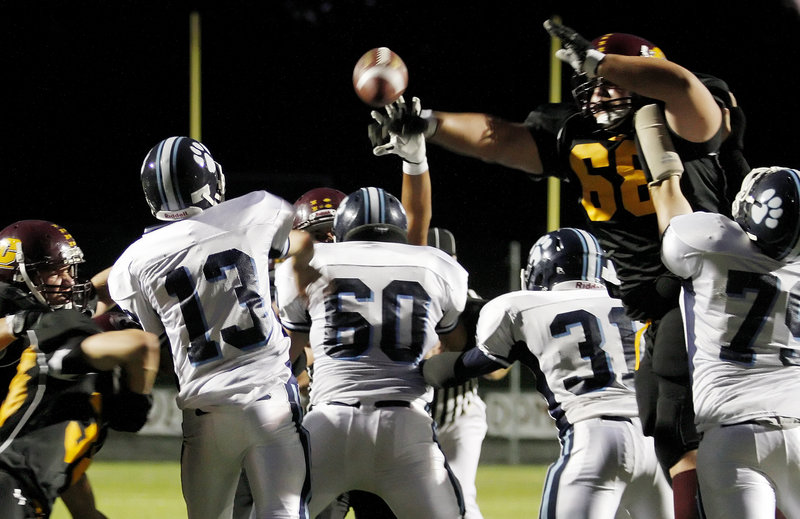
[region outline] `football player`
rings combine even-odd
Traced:
[[[467,275],[461,266],[440,250],[407,244],[405,209],[395,197],[379,188],[369,187],[350,194],[339,206],[334,221],[335,243],[316,243],[313,264],[323,276],[305,288],[306,298],[298,294],[290,260],[277,267],[276,282],[281,319],[293,342],[303,346],[310,342],[314,356],[311,407],[303,422],[310,434],[313,457],[311,515],[315,515],[346,490],[359,489],[380,495],[398,517],[455,518],[464,514],[460,488],[435,440],[433,422],[426,408],[427,387],[417,365],[437,341],[437,336],[451,333],[465,304]]]
[[[0,516],[6,518],[49,517],[55,500],[60,494],[74,517],[103,518],[103,514],[96,509],[92,492],[85,474],[93,456],[102,446],[108,427],[125,431],[136,431],[144,425],[151,405],[150,393],[158,368],[158,340],[155,335],[134,329],[101,333],[101,328],[82,311],[93,286],[78,279],[78,266],[84,261],[82,252],[73,238],[65,229],[51,222],[39,220],[22,220],[0,230],[0,279],[3,311],[13,310],[0,320],[0,353],[4,364],[16,366],[15,375],[3,391],[4,399],[0,408]],[[121,367],[122,379],[117,381],[113,371]]]
[[[500,296],[488,302],[480,312],[476,336],[477,347],[463,352],[445,352],[427,359],[423,365],[424,380],[436,387],[447,387],[510,365],[517,361],[531,369],[557,427],[561,446],[561,456],[548,469],[539,514],[540,518],[590,517],[612,519],[624,511],[631,517],[673,518],[671,489],[656,458],[652,438],[643,435],[633,384],[633,373],[636,361],[636,333],[642,327],[627,316],[620,300],[609,297],[602,275],[606,258],[596,238],[588,232],[572,228],[563,228],[543,236],[532,246],[522,280],[525,289]]]
[[[684,281],[681,303],[691,367],[694,404],[698,429],[703,435],[698,452],[698,476],[704,510],[709,518],[739,518],[800,517],[800,339],[800,311],[796,302],[800,294],[800,171],[782,167],[755,168],[745,179],[732,205],[732,218],[712,213],[694,212],[681,191],[680,171],[653,183],[649,188],[665,229],[661,252],[666,266]]]
[[[419,117],[396,117],[373,123],[369,133],[373,142],[384,142],[390,130],[407,134],[422,132],[429,141],[455,152],[515,168],[536,176],[549,175],[569,180],[580,189],[580,204],[592,230],[613,261],[620,281],[619,295],[630,317],[649,322],[647,348],[636,375],[640,414],[646,435],[654,435],[659,459],[672,478],[677,517],[696,518],[699,514],[696,498],[695,457],[699,436],[694,427],[687,362],[678,305],[680,282],[662,263],[656,213],[647,191],[648,180],[641,166],[632,119],[639,107],[655,101],[664,107],[669,129],[686,170],[681,182],[693,208],[725,214],[730,212],[731,189],[749,170],[741,153],[744,117],[725,83],[713,77],[695,74],[667,59],[660,48],[641,37],[622,33],[608,33],[590,42],[572,30],[548,20],[545,27],[563,42],[557,56],[574,67],[574,103],[546,104],[532,112],[522,124],[481,113],[454,113],[422,111]]]
[[[316,275],[306,268],[313,252],[311,236],[291,229],[294,212],[290,203],[265,191],[256,191],[225,202],[225,174],[204,144],[187,137],[170,137],[156,144],[145,157],[141,172],[142,189],[153,215],[166,224],[148,230],[122,254],[113,267],[108,281],[110,293],[119,306],[138,319],[144,329],[168,337],[179,387],[177,403],[183,414],[183,443],[181,461],[182,490],[190,519],[231,516],[236,486],[243,468],[247,473],[258,517],[303,517],[306,512],[309,455],[306,432],[302,427],[298,390],[289,362],[289,344],[271,307],[268,269],[269,259],[288,254],[295,257],[299,277]]]

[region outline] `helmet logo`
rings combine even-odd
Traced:
[[[770,229],[775,229],[778,225],[778,219],[783,215],[783,210],[781,207],[783,203],[782,199],[776,195],[776,189],[767,189],[759,195],[758,200],[751,206],[751,214],[753,221],[757,224],[761,224],[763,220],[765,226]]]
[[[335,209],[331,198],[327,197],[320,200],[313,200],[309,201],[312,211],[317,211],[323,209]]]
[[[209,151],[201,142],[193,141],[190,147],[193,154],[194,161],[201,167],[205,167],[212,173],[216,173],[216,163],[211,156]]]
[[[19,248],[20,240],[13,238],[5,238],[0,241],[0,269],[7,270],[13,270],[16,268],[17,258],[17,251]]]

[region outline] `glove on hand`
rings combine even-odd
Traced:
[[[369,125],[368,131],[373,147],[381,146],[389,142],[391,132],[405,136],[420,133],[427,138],[434,134],[438,126],[436,119],[432,115],[432,110],[422,110],[414,111],[413,107],[415,103],[419,104],[419,98],[412,98],[412,108],[410,110],[402,95],[396,102],[386,107],[386,115],[376,111],[371,112],[375,121]]]
[[[591,43],[571,28],[562,25],[547,19],[544,23],[544,27],[551,35],[560,39],[562,43],[563,48],[556,51],[556,57],[562,61],[567,62],[577,73],[585,73],[589,78],[593,78],[597,76],[597,69],[599,65],[605,57],[605,54],[595,49]]]
[[[426,162],[426,149],[425,136],[422,129],[424,120],[421,116],[421,104],[419,98],[413,97],[410,107],[402,96],[395,102],[386,106],[386,115],[376,111],[372,111],[371,115],[381,129],[381,136],[384,128],[388,134],[388,141],[378,144],[373,140],[373,153],[377,156],[392,154],[398,155],[408,163],[416,165],[420,165]],[[373,132],[369,132],[372,138]]]

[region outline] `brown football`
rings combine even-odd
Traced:
[[[407,88],[408,82],[408,72],[405,64],[398,54],[386,47],[380,47],[369,50],[357,61],[353,71],[353,86],[360,99],[367,104],[374,107],[383,107],[397,100]]]

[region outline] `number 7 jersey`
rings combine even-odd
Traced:
[[[292,374],[287,366],[289,341],[282,332],[271,306],[268,269],[270,250],[283,250],[291,228],[293,209],[289,203],[264,191],[258,191],[216,205],[193,217],[171,223],[146,233],[128,248],[116,262],[109,277],[109,288],[112,298],[125,310],[137,316],[144,329],[168,338],[179,385],[178,404],[181,409],[221,404],[246,404],[265,396],[273,385],[286,383]]]
[[[276,270],[276,284],[282,324],[289,330],[308,333],[314,356],[311,404],[333,401],[347,402],[394,399],[410,401],[425,395],[427,388],[417,364],[438,343],[438,333],[447,333],[455,327],[466,302],[468,276],[466,271],[446,253],[432,247],[380,242],[353,241],[333,244],[316,244],[312,264],[321,271],[322,277],[307,288],[307,301],[297,296],[290,260],[282,264]]]
[[[703,431],[715,424],[731,424],[768,416],[800,417],[800,267],[800,263],[782,263],[762,254],[737,223],[721,215],[699,212],[673,218],[664,236],[663,253],[664,262],[673,272],[685,279],[681,302],[689,356],[698,429]]]

